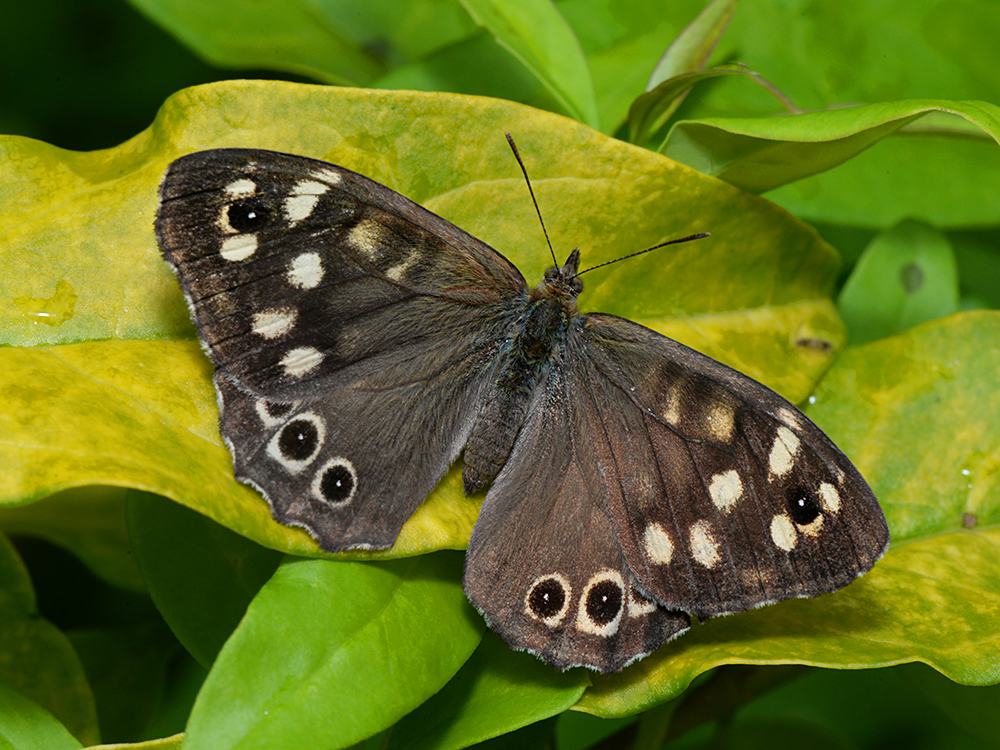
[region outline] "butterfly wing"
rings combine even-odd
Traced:
[[[807,597],[837,590],[871,568],[890,543],[883,513],[865,480],[832,441],[793,405],[763,385],[695,351],[632,322],[609,315],[587,315],[577,321],[580,368],[572,388],[586,405],[586,430],[594,444],[604,496],[623,555],[641,587],[664,606],[701,617],[737,612],[792,597]]]
[[[603,501],[598,462],[591,445],[583,412],[569,386],[569,377],[560,364],[554,364],[536,394],[514,449],[490,489],[470,541],[464,581],[465,592],[490,625],[512,648],[531,651],[558,669],[582,665],[605,672],[615,672],[686,630],[690,624],[686,615],[666,611],[644,596],[632,577],[619,548]]]
[[[267,498],[278,521],[305,526],[328,549],[390,546],[402,525],[458,455],[474,419],[484,383],[491,382],[492,354],[524,299],[524,281],[517,269],[485,244],[390,189],[341,167],[302,157],[257,150],[223,149],[192,154],[173,161],[163,180],[156,229],[161,248],[181,282],[202,341],[217,370],[222,434],[233,454],[237,478],[257,486]]]

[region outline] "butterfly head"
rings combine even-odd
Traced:
[[[561,267],[551,267],[545,272],[542,284],[538,286],[538,291],[544,294],[555,294],[575,298],[582,292],[583,284],[577,273],[580,259],[579,248],[571,252],[565,264]]]

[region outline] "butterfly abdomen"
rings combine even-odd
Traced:
[[[575,303],[554,294],[538,298],[527,308],[516,335],[501,356],[497,379],[484,396],[482,409],[465,448],[463,477],[466,494],[479,490],[495,478],[507,459],[531,406],[531,402],[555,357],[567,330],[569,321],[575,313]]]

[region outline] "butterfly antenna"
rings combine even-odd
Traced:
[[[669,245],[682,243],[703,238],[710,236],[709,232],[703,232],[684,237],[667,241],[637,252],[614,259],[588,268],[578,272],[575,277],[578,277],[584,273],[634,257],[638,256]]]
[[[510,133],[505,131],[505,135],[508,142],[518,163],[526,181],[528,189],[538,217],[555,266],[559,266],[551,243],[536,199],[525,167],[516,145]]]

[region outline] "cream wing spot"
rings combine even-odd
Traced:
[[[824,523],[824,516],[820,514],[810,523],[803,525],[796,525],[799,532],[806,536],[815,538],[821,533]]]
[[[349,230],[346,238],[348,243],[366,255],[371,261],[376,262],[380,257],[382,250],[382,245],[386,230],[384,226],[373,220],[366,219],[361,221]]]
[[[824,482],[820,484],[819,491],[819,498],[825,510],[832,514],[836,514],[840,511],[841,501],[840,494],[833,485]]]
[[[313,370],[319,366],[323,360],[323,354],[314,347],[296,347],[287,352],[279,362],[288,377],[300,377]]]
[[[289,333],[295,324],[298,314],[295,309],[286,307],[268,310],[253,314],[252,329],[254,333],[266,339],[276,339]]]
[[[617,633],[625,606],[625,588],[621,574],[617,570],[603,569],[589,579],[581,595],[576,622],[577,630],[600,637],[609,637]]]
[[[301,289],[312,289],[319,285],[323,278],[324,272],[320,256],[314,252],[300,254],[294,259],[287,274],[287,278],[290,284]]]
[[[342,180],[342,175],[333,169],[324,167],[318,169],[311,174],[318,180],[324,182],[331,186],[339,184]]]
[[[661,413],[663,418],[669,425],[678,426],[681,420],[680,390],[676,385],[668,388],[665,394],[665,403]]]
[[[397,282],[401,281],[404,274],[415,264],[418,259],[418,253],[414,250],[401,262],[393,266],[386,270],[386,276],[392,280]]]
[[[724,400],[717,400],[707,409],[704,415],[708,433],[718,441],[727,443],[731,441],[735,426],[735,412],[733,406]]]
[[[287,220],[293,226],[311,215],[321,196],[329,190],[329,185],[317,181],[305,180],[296,184],[292,189],[291,194],[284,200],[284,209]]]
[[[714,504],[721,511],[727,513],[731,511],[744,492],[741,478],[736,470],[730,470],[714,476],[709,487],[709,491]]]
[[[633,619],[647,615],[656,610],[657,606],[656,602],[648,599],[643,596],[636,590],[634,584],[629,588],[627,608],[628,616]]]
[[[256,184],[250,179],[243,178],[234,181],[225,187],[225,191],[228,197],[233,199],[244,198],[252,196],[256,193]]]
[[[707,521],[701,520],[692,525],[689,532],[689,542],[692,555],[697,562],[710,570],[720,561],[719,548],[713,533],[711,524]]]
[[[220,250],[221,256],[226,260],[232,262],[242,261],[252,256],[257,251],[257,239],[255,235],[251,234],[240,234],[233,236],[227,237],[222,243]]]
[[[673,544],[669,536],[659,523],[649,523],[646,528],[643,537],[644,546],[647,557],[656,564],[669,564],[673,554]]]
[[[300,405],[300,401],[285,403],[268,402],[262,399],[258,399],[255,403],[255,410],[262,423],[266,427],[273,428],[283,423],[286,417]]]
[[[802,428],[802,422],[799,416],[787,408],[780,408],[777,417],[783,422],[792,428],[801,432]]]
[[[798,539],[798,535],[794,525],[789,517],[783,514],[778,514],[773,517],[770,527],[771,538],[774,544],[781,549],[787,552],[792,551],[797,544]]]
[[[571,587],[566,577],[558,573],[550,573],[538,577],[531,583],[525,596],[524,605],[524,610],[527,615],[551,628],[560,624],[569,608],[571,597]]]
[[[769,456],[769,467],[772,477],[778,477],[783,476],[791,470],[794,464],[794,458],[800,447],[800,442],[797,436],[783,425],[778,427],[777,434]]]

